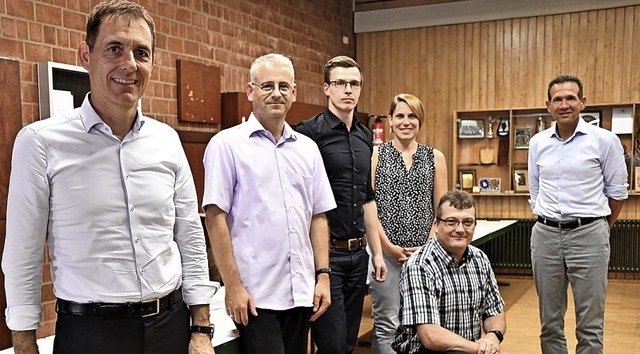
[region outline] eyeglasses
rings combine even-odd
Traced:
[[[357,90],[361,88],[362,83],[359,81],[354,81],[334,80],[336,81],[331,81],[328,83],[333,85],[338,89],[345,89],[349,84],[352,90]]]
[[[260,84],[257,84],[252,82],[251,85],[258,87],[263,93],[268,94],[272,93],[274,90],[276,86],[276,84],[272,82],[268,82]],[[292,87],[290,84],[286,83],[280,83],[277,85],[279,92],[283,95],[287,95],[292,91]]]
[[[467,229],[475,226],[476,224],[476,220],[474,219],[467,219],[461,220],[453,218],[441,219],[443,218],[437,218],[438,221],[442,222],[447,226],[453,228],[457,228],[457,227],[461,222],[463,226],[463,227]]]

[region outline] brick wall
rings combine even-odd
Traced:
[[[221,91],[226,92],[244,91],[244,85],[248,79],[248,68],[255,57],[272,51],[288,55],[294,63],[298,88],[298,101],[321,105],[326,103],[321,87],[323,65],[331,57],[337,55],[355,55],[351,5],[342,0],[166,0],[139,0],[151,14],[156,24],[157,40],[156,66],[143,101],[143,112],[176,128],[199,130],[211,129],[205,124],[182,123],[177,121],[176,59],[184,59],[221,67]],[[0,56],[19,60],[21,64],[23,119],[24,124],[39,119],[36,62],[51,61],[77,65],[76,48],[83,38],[87,15],[98,0],[50,0],[46,1],[0,0]],[[349,45],[343,45],[343,35],[348,37]]]
[[[255,57],[271,52],[278,52],[290,57],[295,65],[298,88],[298,101],[325,106],[326,101],[321,89],[323,65],[328,59],[337,55],[355,55],[351,2],[337,0],[139,0],[151,14],[156,24],[157,48],[156,66],[142,103],[145,114],[168,123],[175,128],[202,131],[217,129],[203,123],[185,123],[177,119],[176,59],[183,59],[221,67],[221,91],[226,92],[243,91],[248,78],[250,64]],[[53,61],[79,66],[76,56],[77,45],[83,40],[87,15],[98,0],[50,0],[44,1],[0,0],[0,56],[20,61],[22,109],[22,122],[26,124],[39,119],[36,62]],[[55,315],[51,281],[49,273],[49,259],[45,256],[43,292],[43,302],[45,313],[43,326],[37,331],[39,337],[52,334]],[[349,44],[343,45],[343,36],[348,36]]]

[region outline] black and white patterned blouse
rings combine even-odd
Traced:
[[[418,143],[417,151],[413,156],[413,164],[408,171],[401,154],[390,141],[378,147],[378,162],[375,175],[375,192],[379,218],[386,234],[392,244],[404,247],[412,247],[424,245],[429,234],[434,217],[433,196],[434,191],[435,165],[433,149]]]

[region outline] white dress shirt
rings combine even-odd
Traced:
[[[54,291],[57,298],[78,302],[136,302],[162,297],[181,286],[186,304],[209,304],[219,284],[209,281],[204,235],[198,213],[196,192],[188,163],[177,133],[167,125],[143,116],[139,111],[132,130],[120,142],[92,108],[88,94],[81,107],[63,114],[28,125],[19,132],[14,145],[7,211],[7,233],[2,265],[4,271],[7,300],[6,320],[8,327],[14,330],[36,329],[41,316],[41,284],[44,243],[48,242]]]

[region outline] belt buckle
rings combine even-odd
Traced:
[[[360,247],[361,243],[361,240],[358,238],[354,238],[356,239],[349,239],[348,242],[348,250],[351,251],[356,250]]]
[[[580,226],[580,219],[572,221],[570,221],[558,222],[559,228],[562,229],[572,229],[577,227]]]
[[[145,314],[141,316],[142,318],[147,317],[154,316],[160,313],[160,298],[156,298],[156,299],[144,301],[141,303],[145,304],[153,302],[155,302],[155,312],[147,314]]]

